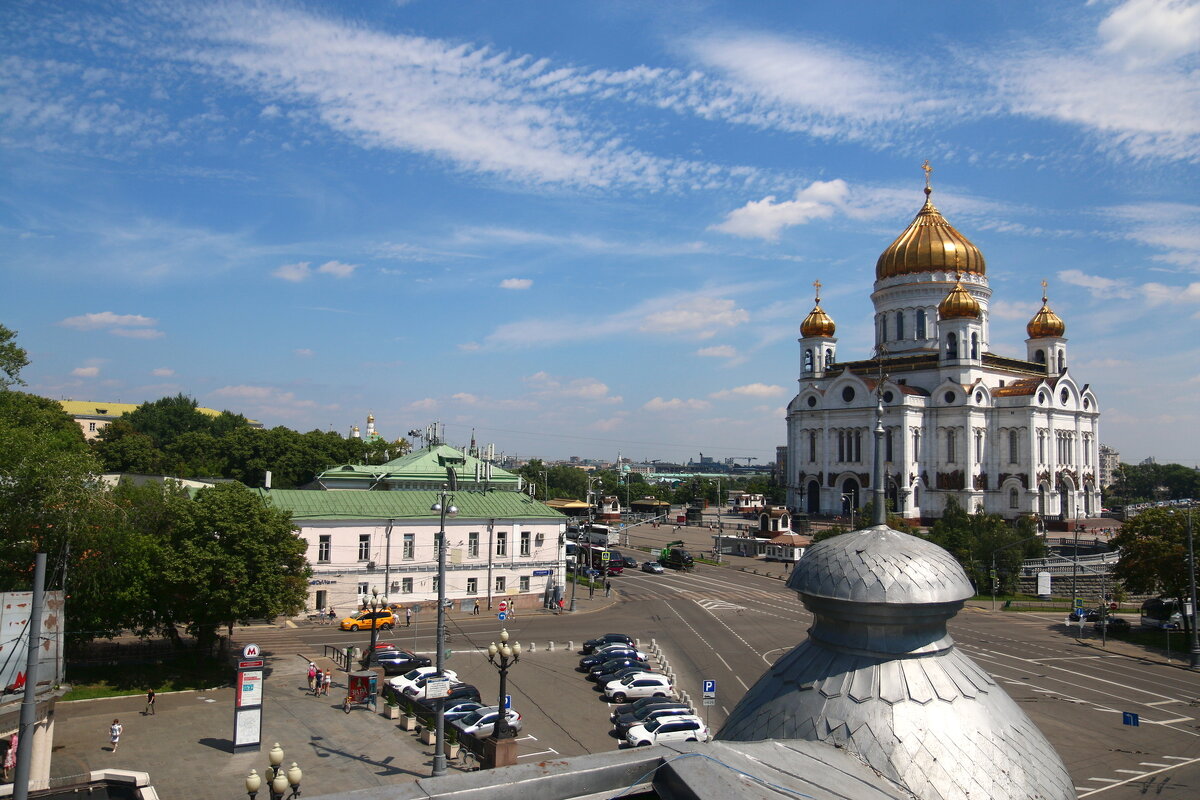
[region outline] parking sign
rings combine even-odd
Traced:
[[[716,680],[707,679],[702,681],[702,692],[705,697],[715,696],[716,692]]]

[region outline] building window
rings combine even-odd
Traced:
[[[815,431],[810,431],[808,435],[809,453],[809,462],[814,463],[816,462],[816,448],[817,436]]]
[[[415,556],[415,534],[411,533],[407,533],[403,535],[402,556],[402,560],[413,560]]]
[[[520,556],[527,557],[531,555],[531,545],[532,533],[528,531],[522,531],[520,535]]]
[[[1010,465],[1019,463],[1019,439],[1017,430],[1010,430],[1008,435],[1009,461]]]
[[[401,578],[401,592],[405,594],[409,594],[413,593],[413,578],[409,577]]]
[[[1037,435],[1038,449],[1038,461],[1040,464],[1044,464],[1046,460],[1045,444],[1046,442],[1046,435],[1045,431],[1038,431]]]
[[[915,334],[916,338],[921,339],[927,338],[927,317],[925,309],[918,309],[916,315],[916,327]]]
[[[519,589],[521,593],[528,593],[530,589],[530,580],[529,576],[519,576]]]
[[[466,579],[466,594],[474,596],[478,594],[478,578],[472,577]]]
[[[862,431],[857,429],[854,433],[853,447],[854,449],[854,456],[853,461],[858,462],[862,462]]]
[[[982,430],[976,430],[974,433],[974,438],[975,452],[974,454],[976,463],[982,463],[983,450],[984,434]]]
[[[847,461],[846,460],[845,432],[841,430],[837,431],[838,445],[838,461],[841,462]]]
[[[468,557],[473,558],[479,558],[479,544],[480,534],[476,530],[468,533]]]
[[[912,429],[912,459],[919,462],[921,457],[920,450],[920,431],[917,429]]]
[[[813,354],[812,349],[805,349],[803,357],[803,370],[805,373],[809,373],[813,372]]]
[[[947,429],[946,434],[946,459],[948,463],[956,463],[956,431],[953,429]]]
[[[831,369],[834,363],[834,359],[833,350],[828,347],[825,351],[824,363],[824,367],[826,370]]]
[[[96,423],[94,422],[90,422],[89,425],[89,431],[91,432],[95,432],[96,430]]]
[[[901,340],[905,338],[904,323],[904,317],[903,312],[897,312],[895,318],[895,329],[896,339]]]
[[[357,593],[360,597],[364,597],[369,594],[369,586],[368,582],[358,582],[357,585]]]
[[[1017,488],[1011,488],[1009,494],[1009,505],[1010,509],[1017,509],[1019,506],[1019,496]]]
[[[885,436],[885,461],[889,462],[893,460],[893,429],[887,429]]]
[[[498,531],[496,534],[496,541],[495,556],[507,556],[507,531]]]
[[[497,593],[502,593],[506,591],[506,578],[503,576],[497,576],[494,580],[494,591]]]
[[[317,559],[319,563],[328,563],[331,559],[331,535],[320,535],[318,543],[318,557]]]
[[[370,560],[370,534],[360,534],[358,544],[358,561],[366,561]]]
[[[946,346],[946,358],[951,359],[958,359],[958,339],[956,334],[952,332],[947,333]]]

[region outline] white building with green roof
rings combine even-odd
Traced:
[[[436,609],[440,515],[430,508],[438,501],[444,470],[436,488],[415,488],[415,479],[401,491],[353,491],[257,490],[268,503],[290,512],[301,536],[308,544],[307,558],[312,567],[307,606],[311,610],[333,607],[340,617],[356,608],[360,597],[376,589],[393,604]],[[447,560],[446,596],[454,608],[491,610],[502,598],[517,608],[537,608],[561,595],[565,582],[565,516],[522,492],[479,486],[463,480],[450,501],[459,514],[446,520]],[[409,469],[401,473],[411,477],[420,471]],[[432,481],[433,475],[426,473],[422,479]]]
[[[397,491],[426,490],[438,491],[448,480],[448,472],[453,472],[460,488],[476,490],[494,489],[518,493],[525,488],[521,476],[501,469],[488,462],[445,444],[433,444],[380,465],[361,465],[349,464],[333,467],[319,474],[310,488],[333,490],[363,489]]]

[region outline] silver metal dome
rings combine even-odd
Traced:
[[[716,738],[727,741],[804,739],[840,746],[921,799],[978,798],[993,800],[1066,800],[1077,797],[1070,778],[1057,753],[1029,718],[985,671],[956,649],[945,625],[974,592],[959,564],[945,550],[923,540],[879,525],[820,542],[803,556],[789,582],[815,617],[807,639],[769,668],[735,708]]]

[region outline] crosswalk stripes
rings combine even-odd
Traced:
[[[745,607],[722,600],[712,599],[702,599],[694,601],[700,606],[708,610],[744,610]]]

